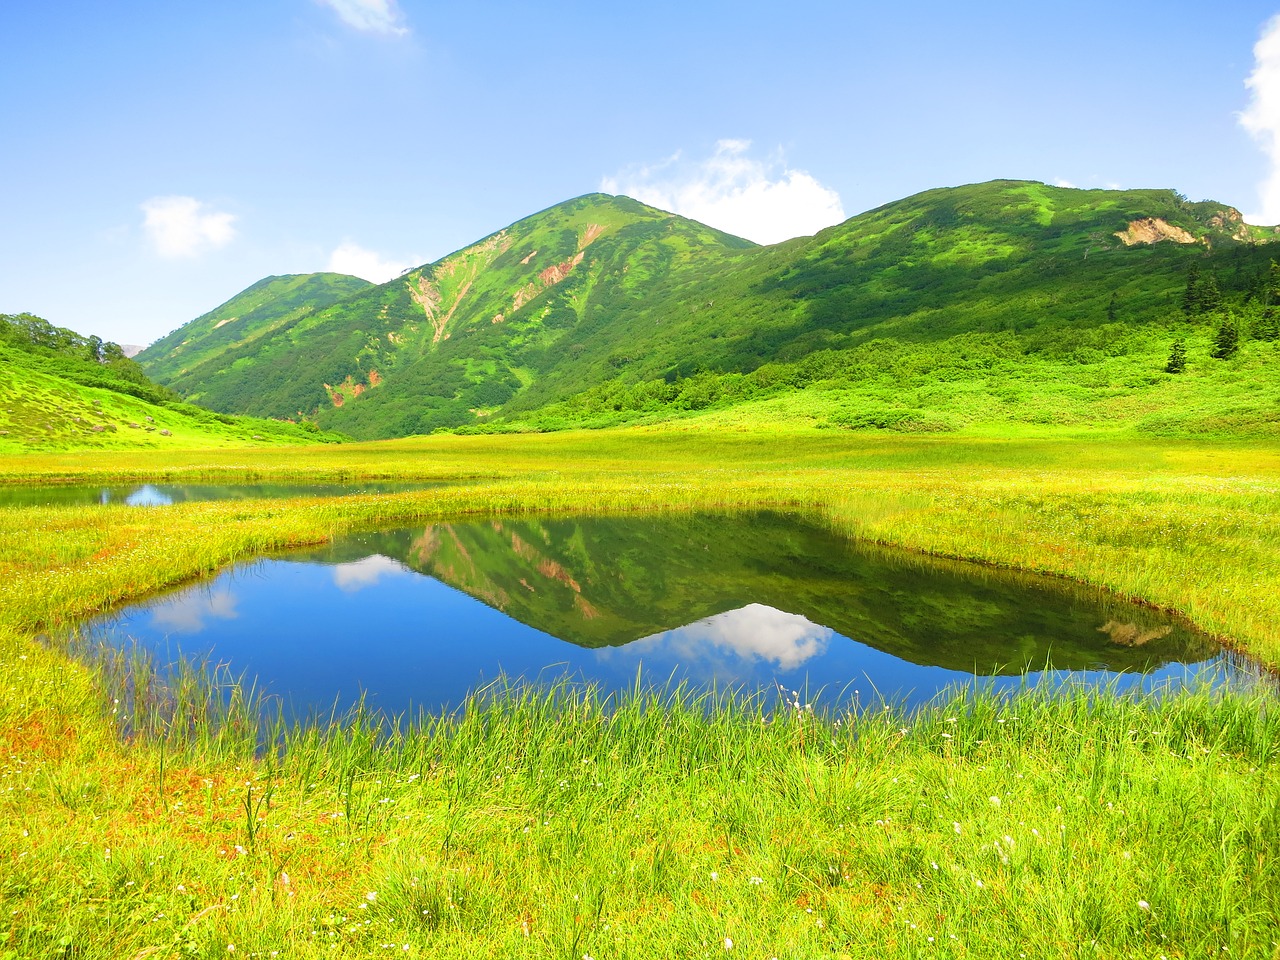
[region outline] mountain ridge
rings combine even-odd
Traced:
[[[309,418],[358,437],[396,436],[441,429],[544,428],[581,422],[581,405],[604,392],[645,391],[650,411],[674,413],[732,402],[734,378],[762,379],[761,368],[788,367],[825,354],[852,355],[877,339],[926,347],[956,338],[1014,333],[1030,351],[1063,349],[1066,340],[1090,341],[1098,326],[1118,322],[1126,336],[1177,320],[1175,300],[1192,263],[1227,263],[1236,273],[1225,282],[1235,300],[1250,302],[1270,254],[1260,253],[1276,230],[1247,225],[1233,207],[1212,201],[1193,203],[1171,190],[1080,190],[1027,181],[1001,180],[930,190],[875,208],[813,235],[762,247],[628,198],[593,193],[547,208],[382,285],[364,287],[262,333],[254,341],[211,352],[192,373],[165,382],[218,410]],[[711,399],[683,395],[702,381],[715,381]],[[140,361],[162,375],[150,347]],[[634,397],[612,405],[619,414],[638,405]],[[254,370],[260,365],[273,372],[269,383]]]

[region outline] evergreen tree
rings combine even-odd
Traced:
[[[1214,338],[1214,347],[1210,355],[1217,359],[1228,359],[1232,357],[1238,352],[1239,344],[1239,331],[1235,319],[1228,313],[1223,319]]]
[[[1198,308],[1199,300],[1198,296],[1199,282],[1199,267],[1193,263],[1188,272],[1186,285],[1181,303],[1184,314],[1189,317],[1193,316],[1199,312]]]
[[[1274,341],[1280,338],[1280,307],[1269,307],[1264,310],[1254,326],[1254,335],[1256,339],[1264,341]]]
[[[1175,374],[1181,373],[1185,370],[1186,362],[1186,353],[1185,342],[1181,339],[1177,339],[1172,345],[1170,354],[1165,369],[1166,373]]]
[[[1113,291],[1107,309],[1107,318],[1108,322],[1115,322],[1117,318],[1117,294]]]
[[[1211,270],[1201,275],[1198,265],[1193,264],[1188,272],[1187,283],[1182,300],[1182,311],[1189,317],[1215,312],[1222,307],[1222,297],[1215,273]]]
[[[1265,278],[1262,299],[1264,306],[1280,305],[1280,266],[1275,259],[1271,259]]]
[[[1210,271],[1199,280],[1197,295],[1198,308],[1197,313],[1203,314],[1215,312],[1222,307],[1222,298],[1215,274]]]

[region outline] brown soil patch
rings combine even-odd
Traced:
[[[1160,218],[1145,218],[1130,222],[1127,230],[1114,233],[1127,247],[1138,244],[1152,244],[1167,240],[1182,244],[1190,244],[1198,242],[1191,233]]]

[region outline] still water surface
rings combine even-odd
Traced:
[[[394,493],[426,488],[433,484],[373,481],[356,483],[298,484],[260,483],[250,484],[146,484],[100,485],[83,484],[32,486],[0,486],[0,507],[69,506],[120,504],[135,506],[163,506],[182,502],[258,498],[278,498],[335,496],[362,493]]]
[[[1192,681],[1229,671],[1216,644],[1170,616],[1067,584],[849,543],[814,523],[787,514],[488,520],[361,534],[320,549],[241,564],[213,579],[136,605],[89,625],[93,636],[119,645],[136,641],[166,657],[207,654],[264,685],[298,716],[350,704],[363,693],[372,705],[389,712],[456,707],[468,692],[499,676],[548,681],[567,675],[613,690],[634,686],[638,671],[646,681],[798,689],[827,706],[892,699],[913,706],[979,674],[997,689],[1011,689],[1030,679],[1073,677],[1125,688]]]

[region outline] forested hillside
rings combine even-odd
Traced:
[[[1156,432],[1271,431],[1276,428],[1275,315],[1280,276],[1272,267],[1274,230],[1245,225],[1234,208],[1212,202],[1192,203],[1170,190],[1087,191],[1015,180],[929,191],[873,210],[810,237],[762,248],[625,198],[589,195],[536,214],[436,263],[334,302],[230,349],[206,351],[204,361],[165,381],[220,411],[316,417],[319,423],[361,437],[386,437],[441,429],[544,429],[661,418],[708,410],[803,418],[832,427],[930,431],[1003,423],[1123,425]],[[142,359],[151,370],[164,371],[153,346]]]

